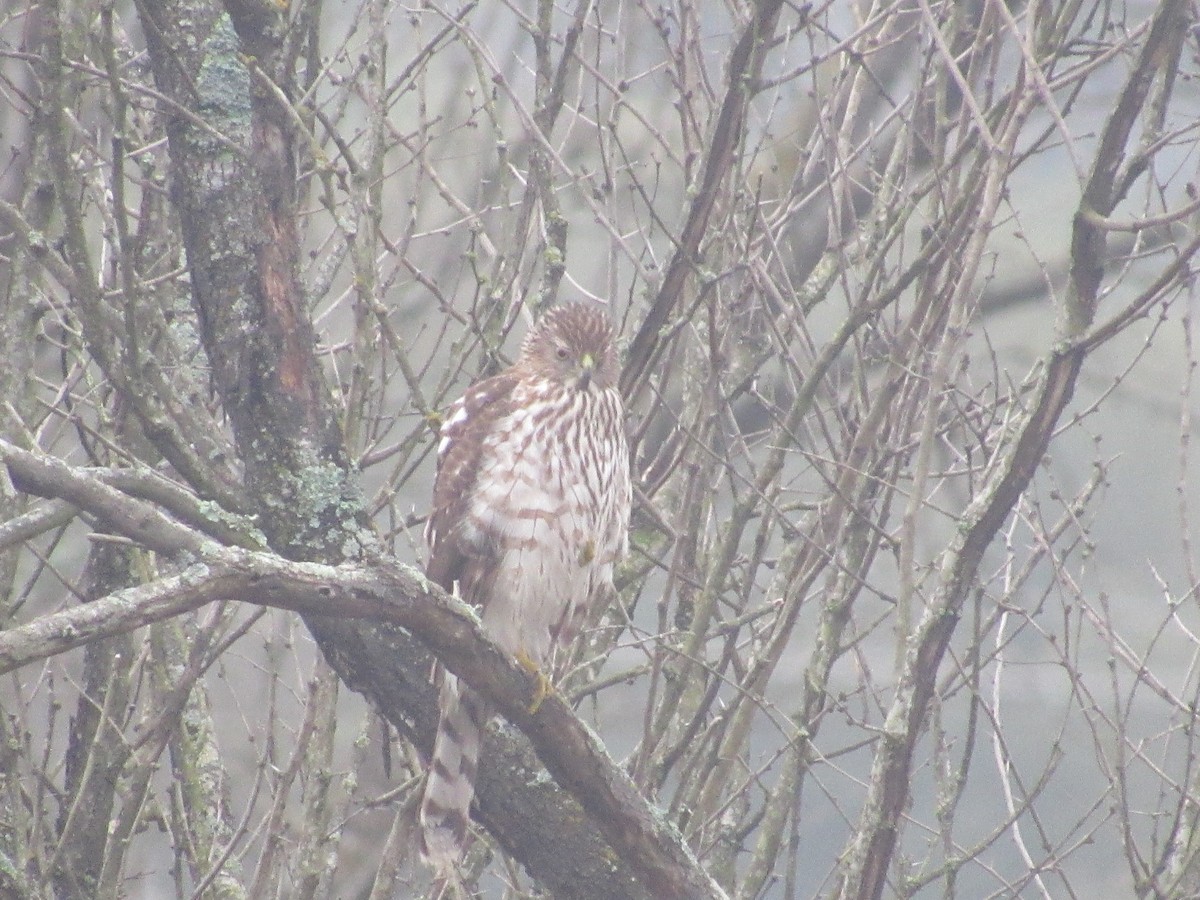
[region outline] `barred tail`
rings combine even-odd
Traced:
[[[421,852],[426,862],[439,871],[448,873],[460,859],[464,848],[479,755],[482,732],[487,713],[483,699],[460,683],[456,677],[447,672],[442,685],[440,699],[440,718],[419,815],[422,835]]]

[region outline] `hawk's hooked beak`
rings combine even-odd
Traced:
[[[587,390],[595,370],[596,364],[595,358],[589,353],[585,353],[580,357],[579,364],[579,375],[577,385],[580,390]]]

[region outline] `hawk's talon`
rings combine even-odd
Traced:
[[[534,692],[534,697],[528,708],[528,714],[535,715],[544,701],[553,691],[553,687],[549,678],[539,667],[535,661],[523,650],[519,650],[516,654],[516,661],[532,675],[536,677],[537,682]]]

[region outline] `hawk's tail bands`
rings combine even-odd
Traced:
[[[449,873],[460,860],[465,844],[483,729],[487,713],[485,702],[478,694],[461,685],[456,677],[447,672],[441,689],[440,718],[419,815],[421,830],[421,852],[426,862],[439,871]]]

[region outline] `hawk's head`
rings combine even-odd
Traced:
[[[571,388],[586,390],[592,385],[602,390],[616,385],[619,375],[612,325],[607,315],[599,309],[581,304],[573,303],[555,307],[546,312],[530,332],[522,345],[518,366],[528,369],[537,375]]]

